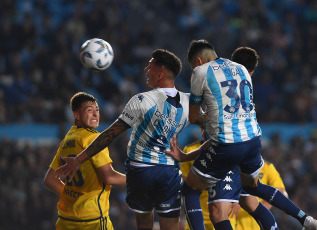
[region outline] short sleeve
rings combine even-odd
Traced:
[[[268,185],[269,185],[276,188],[285,188],[285,186],[281,177],[279,173],[276,169],[274,165],[270,163],[269,165],[268,163],[268,170],[269,174],[268,179]]]
[[[201,67],[196,67],[193,72],[191,78],[191,90],[190,99],[190,103],[195,105],[199,105],[202,103],[203,99],[203,92],[204,84],[206,80],[206,76],[204,76],[203,72]]]
[[[123,120],[126,123],[130,126],[132,127],[137,121],[141,113],[139,112],[141,111],[140,104],[142,101],[144,96],[142,94],[138,94],[138,95],[133,96],[126,105],[123,111],[119,117],[119,119]]]
[[[61,163],[59,159],[60,157],[58,156],[62,155],[60,153],[62,147],[64,143],[64,142],[63,140],[60,144],[59,149],[58,149],[56,154],[50,165],[50,168],[54,170],[58,169],[61,165]]]
[[[107,164],[112,164],[112,161],[109,155],[109,151],[107,147],[106,149],[103,150],[91,158],[91,161],[95,167],[96,168],[100,167]]]

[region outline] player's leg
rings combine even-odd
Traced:
[[[230,210],[232,206],[232,204],[231,202],[223,201],[219,201],[221,202],[216,202],[209,204],[209,208],[210,218],[213,224],[214,224],[214,228],[217,230],[233,230],[233,229],[229,220],[228,215]]]
[[[265,200],[271,204],[272,205],[280,209],[289,215],[295,218],[308,230],[312,230],[316,229],[317,230],[317,222],[316,220],[309,216],[297,206],[288,198],[281,192],[277,189],[271,186],[262,183],[258,181],[256,185],[256,187],[250,187],[244,186],[244,188],[246,192],[259,197]],[[242,182],[243,180],[241,176]]]
[[[151,169],[156,166],[150,167],[139,167],[132,165],[128,160],[126,166],[127,188],[127,192],[126,201],[130,209],[134,212],[137,226],[137,229],[147,230],[153,228],[153,221],[154,223],[153,215],[153,211],[154,205],[149,193],[154,188],[155,184],[152,179],[156,178],[154,173],[153,175]],[[154,176],[151,178],[149,178],[149,174]]]
[[[200,195],[202,190],[219,181],[226,176],[227,172],[229,172],[234,166],[238,164],[240,160],[236,153],[235,149],[228,145],[211,144],[211,147],[205,149],[198,157],[195,161],[188,175],[182,188],[182,197],[184,201],[185,209],[185,213],[190,226],[192,229],[197,230],[204,229],[203,222],[203,216],[199,200]],[[226,229],[221,227],[217,229]],[[241,188],[241,184],[239,187]]]
[[[175,218],[170,218],[159,216],[160,230],[174,230],[172,229],[178,230],[179,228],[179,217]]]
[[[261,203],[260,203],[256,197],[249,195],[241,195],[239,201],[240,206],[250,214],[257,222],[261,229],[265,230],[278,229],[277,224],[274,217],[270,211]]]
[[[236,166],[226,174],[225,178],[212,185],[209,190],[208,204],[210,216],[216,230],[220,229],[222,230],[233,229],[231,222],[229,220],[229,213],[233,203],[238,203],[240,195],[242,190],[239,171],[238,167]]]
[[[153,173],[157,174],[156,179],[155,188],[150,194],[154,204],[157,213],[159,217],[160,229],[163,230],[178,230],[179,226],[181,203],[181,195],[182,175],[178,166],[155,166]]]
[[[259,171],[263,166],[263,160],[261,156],[261,138],[254,138],[246,143],[244,146],[245,147],[244,151],[249,153],[240,164],[241,174],[240,172],[242,186],[246,192],[252,195],[257,196],[265,200],[271,204],[297,219],[304,227],[309,227],[306,229],[317,229],[317,224],[316,220],[308,221],[312,217],[309,217],[298,207],[289,199],[282,193],[277,189],[271,186],[263,184],[259,181]],[[304,220],[308,217],[307,221]]]
[[[191,171],[190,170],[183,185],[181,190],[183,202],[184,204],[184,210],[186,217],[188,223],[191,229],[196,230],[201,230],[205,229],[204,227],[203,216],[201,207],[200,202],[200,196],[202,192],[203,189],[205,189],[210,186],[209,184],[202,181]]]
[[[149,213],[140,213],[134,212],[136,221],[137,229],[140,230],[152,230],[153,226],[154,218],[153,212]]]

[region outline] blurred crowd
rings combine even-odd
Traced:
[[[150,90],[145,86],[146,78],[144,71],[154,49],[166,48],[178,55],[183,62],[183,69],[176,82],[177,89],[189,92],[189,82],[191,70],[186,60],[187,48],[191,40],[205,38],[215,46],[218,56],[230,58],[232,51],[239,46],[250,46],[260,54],[260,63],[253,76],[254,98],[259,122],[317,123],[317,0],[265,0],[259,1],[245,0],[241,1],[229,0],[161,0],[157,1],[121,0],[2,0],[0,7],[0,125],[35,123],[68,124],[73,122],[68,102],[71,96],[78,91],[86,91],[96,96],[99,101],[102,122],[112,122],[119,114],[131,96],[141,91]],[[37,146],[4,138],[0,142],[0,203],[0,229],[53,229],[56,218],[56,206],[57,196],[43,187],[42,180],[49,164],[57,149],[57,145]],[[264,151],[264,156],[275,164],[284,179],[287,189],[292,200],[317,218],[317,214],[313,209],[317,203],[316,188],[317,150],[316,135],[312,134],[310,140],[303,140],[299,136],[284,144],[277,135],[270,139]],[[105,71],[98,73],[88,71],[81,64],[78,57],[81,45],[89,38],[103,38],[112,45],[115,57],[112,66]],[[113,188],[111,199],[111,217],[116,230],[131,229],[134,223],[132,214],[124,203],[125,189]],[[117,168],[124,172],[123,164],[126,152],[124,145],[115,143],[111,148],[111,155]],[[289,229],[295,226],[285,215],[278,213],[281,222]],[[126,136],[119,141],[127,143]]]

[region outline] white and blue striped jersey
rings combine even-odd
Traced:
[[[253,102],[253,89],[251,77],[244,66],[227,59],[219,58],[195,68],[191,77],[191,87],[190,104],[199,105],[204,101],[205,102],[209,120],[206,124],[206,130],[212,140],[221,143],[236,143],[246,141],[261,135],[261,130],[256,118],[255,106]]]
[[[176,164],[174,159],[168,155],[167,155],[162,151],[169,150],[170,144],[170,138],[177,135],[188,125],[189,103],[189,95],[178,91],[180,100],[177,104],[174,100],[170,98],[160,89],[154,89],[150,91],[138,94],[132,97],[119,117],[122,120],[133,128],[128,145],[127,156],[131,160],[148,164],[172,165]]]

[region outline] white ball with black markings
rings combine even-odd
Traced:
[[[85,41],[81,47],[80,58],[80,60],[84,67],[92,71],[99,72],[109,68],[112,63],[114,56],[113,50],[110,44],[104,40],[98,38],[94,38],[89,40]]]

